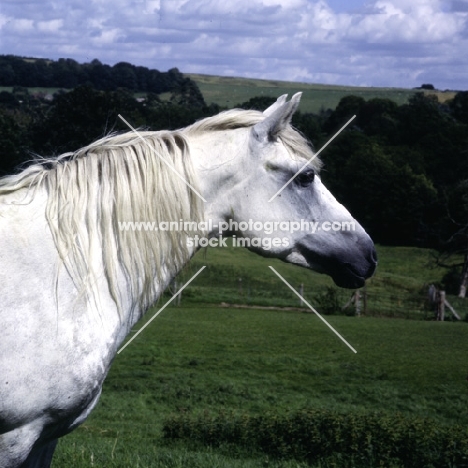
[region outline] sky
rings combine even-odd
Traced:
[[[425,84],[433,84],[437,89],[468,90],[468,0],[153,0],[2,0],[0,7],[0,53],[53,59],[71,58],[81,63],[96,59],[111,65],[123,61],[164,71],[176,67],[183,73],[194,73],[342,85],[413,88]]]

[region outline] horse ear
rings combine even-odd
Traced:
[[[263,113],[265,116],[269,116],[279,107],[284,103],[285,103],[288,96],[287,94],[284,94],[279,97],[278,98],[275,103],[274,103],[269,107],[263,111]]]
[[[255,139],[259,141],[273,141],[279,133],[289,124],[294,113],[298,107],[302,93],[296,93],[289,102],[286,102],[286,95],[282,96],[271,106],[266,110],[267,114],[266,118],[257,124],[252,129],[252,133]],[[272,111],[269,110],[273,107]]]

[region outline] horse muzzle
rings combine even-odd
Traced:
[[[298,251],[305,260],[307,265],[302,265],[331,277],[337,286],[344,288],[355,289],[364,286],[366,279],[372,277],[375,272],[377,264],[377,254],[374,245],[370,239],[364,245],[358,244],[353,248],[348,250],[334,251],[332,255],[328,256],[323,253],[318,253],[304,245],[298,246]]]

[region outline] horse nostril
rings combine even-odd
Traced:
[[[373,247],[368,258],[369,264],[370,264],[366,275],[366,279],[372,277],[376,270],[378,261],[377,260],[377,254],[375,248],[376,247]]]

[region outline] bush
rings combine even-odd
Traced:
[[[332,315],[341,311],[341,303],[337,288],[333,287],[327,286],[324,291],[316,295],[315,300],[318,305],[318,308],[321,313],[325,315]]]
[[[412,468],[424,467],[435,468],[465,466],[468,462],[468,431],[460,426],[442,427],[432,420],[405,417],[401,415],[365,414],[341,414],[336,412],[321,410],[304,410],[283,416],[269,414],[260,416],[227,414],[223,413],[214,416],[207,414],[197,417],[187,414],[172,417],[165,422],[163,430],[165,438],[174,439],[188,439],[215,447],[227,443],[261,451],[269,455],[281,458],[291,458],[327,466],[334,464],[345,467],[371,467],[386,466]]]

